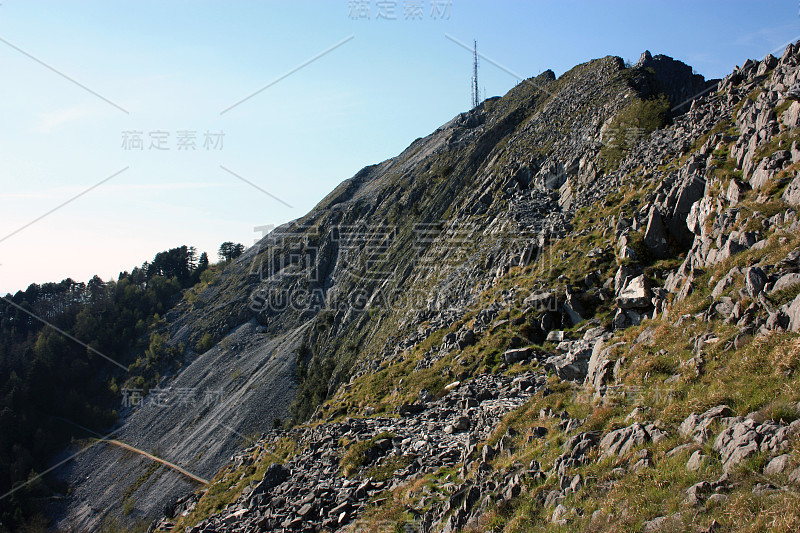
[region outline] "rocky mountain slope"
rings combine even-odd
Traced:
[[[200,356],[189,351],[186,368],[163,387],[222,390],[218,405],[150,402],[132,412],[118,437],[157,452],[188,470],[215,479],[199,492],[184,497],[191,485],[174,472],[100,445],[76,459],[66,475],[75,488],[63,523],[86,529],[108,512],[130,522],[168,512],[151,527],[197,531],[250,531],[409,528],[423,531],[573,529],[666,531],[690,524],[710,530],[796,527],[797,440],[800,307],[800,234],[797,220],[800,106],[786,97],[798,77],[798,47],[792,44],[781,57],[747,62],[719,83],[705,81],[680,62],[647,53],[631,68],[610,56],[581,65],[557,78],[549,71],[457,117],[391,160],[366,168],[343,183],[306,216],[271,232],[202,291],[189,293],[169,319],[170,342],[199,347],[206,335],[217,345]],[[290,416],[312,423],[289,430],[269,430],[275,418],[286,420]]]

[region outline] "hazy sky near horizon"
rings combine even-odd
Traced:
[[[0,294],[67,277],[86,282],[94,273],[107,280],[151,258],[156,252],[184,244],[206,251],[214,261],[219,244],[227,239],[251,245],[259,235],[253,227],[281,223],[302,216],[343,180],[365,166],[393,156],[470,106],[471,53],[453,40],[470,43],[476,38],[482,55],[479,83],[486,96],[503,95],[522,78],[552,69],[558,76],[580,62],[612,54],[634,62],[645,49],[680,59],[708,78],[722,77],[747,59],[781,52],[786,43],[800,39],[800,21],[798,1],[598,1],[569,2],[433,0],[218,1],[68,1],[2,0],[0,7],[0,219]]]

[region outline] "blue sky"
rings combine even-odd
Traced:
[[[506,69],[482,61],[479,77],[485,96],[503,95],[522,77],[534,76],[549,68],[559,75],[578,63],[611,54],[635,61],[645,49],[684,60],[706,77],[722,77],[747,58],[759,58],[800,37],[798,1],[623,2],[437,1],[439,12],[433,14],[434,0],[385,2],[317,1],[139,1],[133,2],[2,0],[0,7],[0,221],[0,293],[22,289],[32,282],[58,281],[66,277],[86,281],[95,273],[107,280],[151,257],[158,251],[183,244],[194,245],[213,257],[221,241],[232,240],[251,245],[258,236],[253,227],[281,223],[303,215],[334,187],[366,165],[391,157],[470,106],[471,55],[444,35],[468,43],[477,38],[480,52]],[[235,107],[224,110],[339,43],[336,48]],[[20,231],[27,224],[83,192],[81,196]],[[161,137],[163,151],[150,145]],[[249,185],[221,167],[258,186]],[[370,12],[355,11],[357,3]]]

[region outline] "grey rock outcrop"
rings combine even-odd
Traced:
[[[722,421],[724,419],[729,419],[734,416],[733,411],[726,405],[720,405],[710,409],[699,415],[692,413],[682,422],[679,428],[680,435],[692,439],[699,444],[703,444],[710,440],[711,436],[711,427],[713,423]]]
[[[561,341],[557,347],[558,354],[548,357],[545,361],[545,368],[552,370],[562,379],[568,381],[583,382],[587,375],[589,368],[589,363],[596,345],[601,343],[599,338],[595,338],[591,340]]]
[[[713,444],[713,449],[719,451],[725,472],[732,470],[737,464],[758,452],[771,453],[778,453],[788,450],[788,438],[797,431],[800,425],[788,426],[771,421],[767,421],[760,424],[753,419],[747,418],[736,422],[719,434]]]
[[[668,95],[671,105],[681,112],[688,110],[693,100],[706,92],[717,84],[717,80],[707,81],[701,76],[694,73],[691,67],[670,57],[659,54],[654,56],[648,51],[644,51],[633,67],[645,71],[649,71],[653,78],[654,85],[652,89],[653,94],[662,93]]]
[[[752,298],[757,297],[763,290],[767,282],[767,276],[761,268],[755,266],[747,268],[744,273],[745,283],[745,289],[748,295]]]
[[[787,203],[793,206],[800,206],[800,173],[798,173],[789,184],[783,194],[782,199]]]
[[[785,312],[789,319],[788,329],[793,332],[800,332],[800,295],[798,295],[793,301],[792,303],[787,305]]]
[[[648,217],[644,239],[644,243],[647,247],[652,255],[657,258],[665,258],[669,256],[669,248],[667,238],[667,233],[661,215],[654,205],[650,210]]]
[[[796,286],[800,283],[800,274],[796,273],[788,273],[781,276],[773,285],[769,292],[772,293],[780,291],[785,289],[789,289]]]
[[[599,444],[600,449],[602,453],[602,457],[607,457],[615,455],[625,455],[635,447],[643,445],[650,442],[657,443],[666,438],[667,434],[652,423],[643,423],[636,422],[630,426],[613,431],[605,435]]]
[[[613,371],[616,362],[609,357],[614,350],[624,345],[624,343],[617,343],[606,346],[603,342],[598,342],[593,348],[591,356],[588,363],[585,385],[594,390],[596,399],[601,397],[605,391],[606,387],[614,378]]]

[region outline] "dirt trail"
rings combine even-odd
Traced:
[[[204,484],[208,484],[208,480],[202,478],[197,476],[175,464],[155,456],[149,453],[115,439],[97,439],[100,441],[116,445],[125,449],[139,454],[154,461],[162,464],[178,472],[191,479]]]

